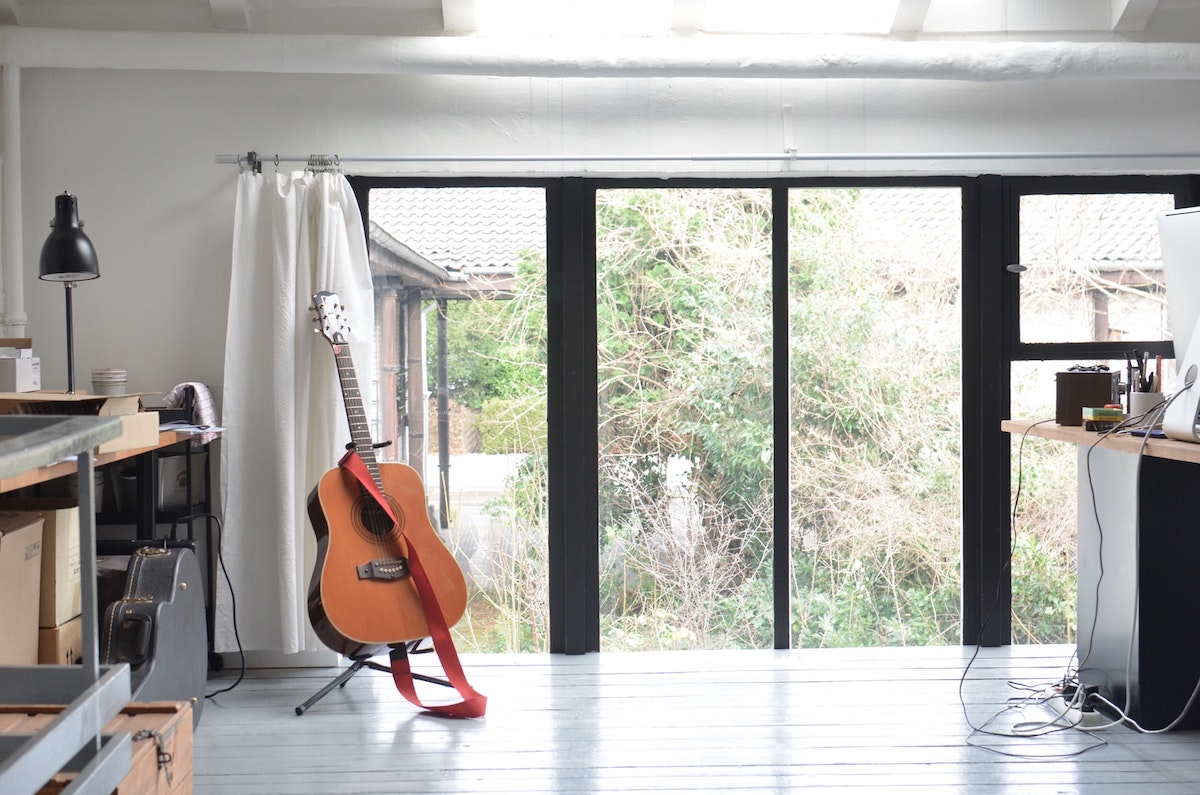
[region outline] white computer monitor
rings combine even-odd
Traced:
[[[1200,442],[1200,436],[1197,432],[1197,417],[1200,412],[1200,350],[1200,325],[1196,322],[1200,314],[1200,207],[1178,209],[1161,215],[1158,220],[1164,278],[1166,286],[1171,330],[1174,344],[1176,369],[1175,387],[1181,393],[1172,400],[1163,418],[1163,431],[1168,437],[1193,442]]]

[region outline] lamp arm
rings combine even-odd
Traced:
[[[72,294],[76,283],[72,281],[64,281],[66,306],[66,331],[67,353],[67,394],[75,394],[73,336],[73,309]]]

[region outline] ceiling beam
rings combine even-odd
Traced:
[[[198,71],[312,74],[387,74],[570,78],[649,78],[912,79],[984,81],[1067,79],[1200,80],[1200,44],[1117,42],[982,42],[850,40],[845,37],[758,36],[639,38],[599,41],[592,39],[490,39],[474,37],[378,37],[335,35],[321,37],[321,47],[311,47],[312,37],[242,33],[154,33],[60,30],[0,25],[0,62],[25,67],[112,69],[173,69]]]
[[[893,18],[893,22],[891,30],[892,34],[912,34],[921,32],[924,26],[931,0],[898,0]]]
[[[227,31],[250,31],[250,14],[245,0],[209,0],[214,27],[218,30]]]
[[[453,34],[470,33],[477,31],[478,26],[476,0],[442,0],[442,16],[444,32]]]
[[[1159,0],[1110,0],[1112,9],[1112,29],[1116,32],[1140,32],[1145,30],[1147,23],[1159,4]]]

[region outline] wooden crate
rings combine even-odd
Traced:
[[[128,733],[133,735],[131,768],[112,795],[191,795],[193,791],[193,728],[191,704],[184,702],[131,702],[102,729],[104,734]],[[44,727],[63,707],[52,705],[0,705],[0,733],[34,733]],[[38,795],[58,795],[73,779],[72,773],[59,773],[52,777],[40,791]]]

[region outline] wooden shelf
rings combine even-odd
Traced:
[[[77,467],[75,460],[66,460],[36,468],[8,477],[0,479],[0,492],[5,492],[75,474]],[[186,440],[189,435],[170,431],[162,431],[159,435],[159,442],[156,446],[137,448],[98,455],[93,458],[95,467],[99,467],[173,445]]]
[[[1002,420],[1000,429],[1015,436],[1027,433],[1032,436],[1090,446],[1096,444],[1102,448],[1137,454],[1143,447],[1143,437],[1126,434],[1104,434],[1086,430],[1081,426],[1065,426],[1050,422],[1039,423],[1028,420]],[[1152,438],[1145,442],[1144,456],[1200,464],[1200,444],[1185,442],[1172,439],[1158,439]]]

